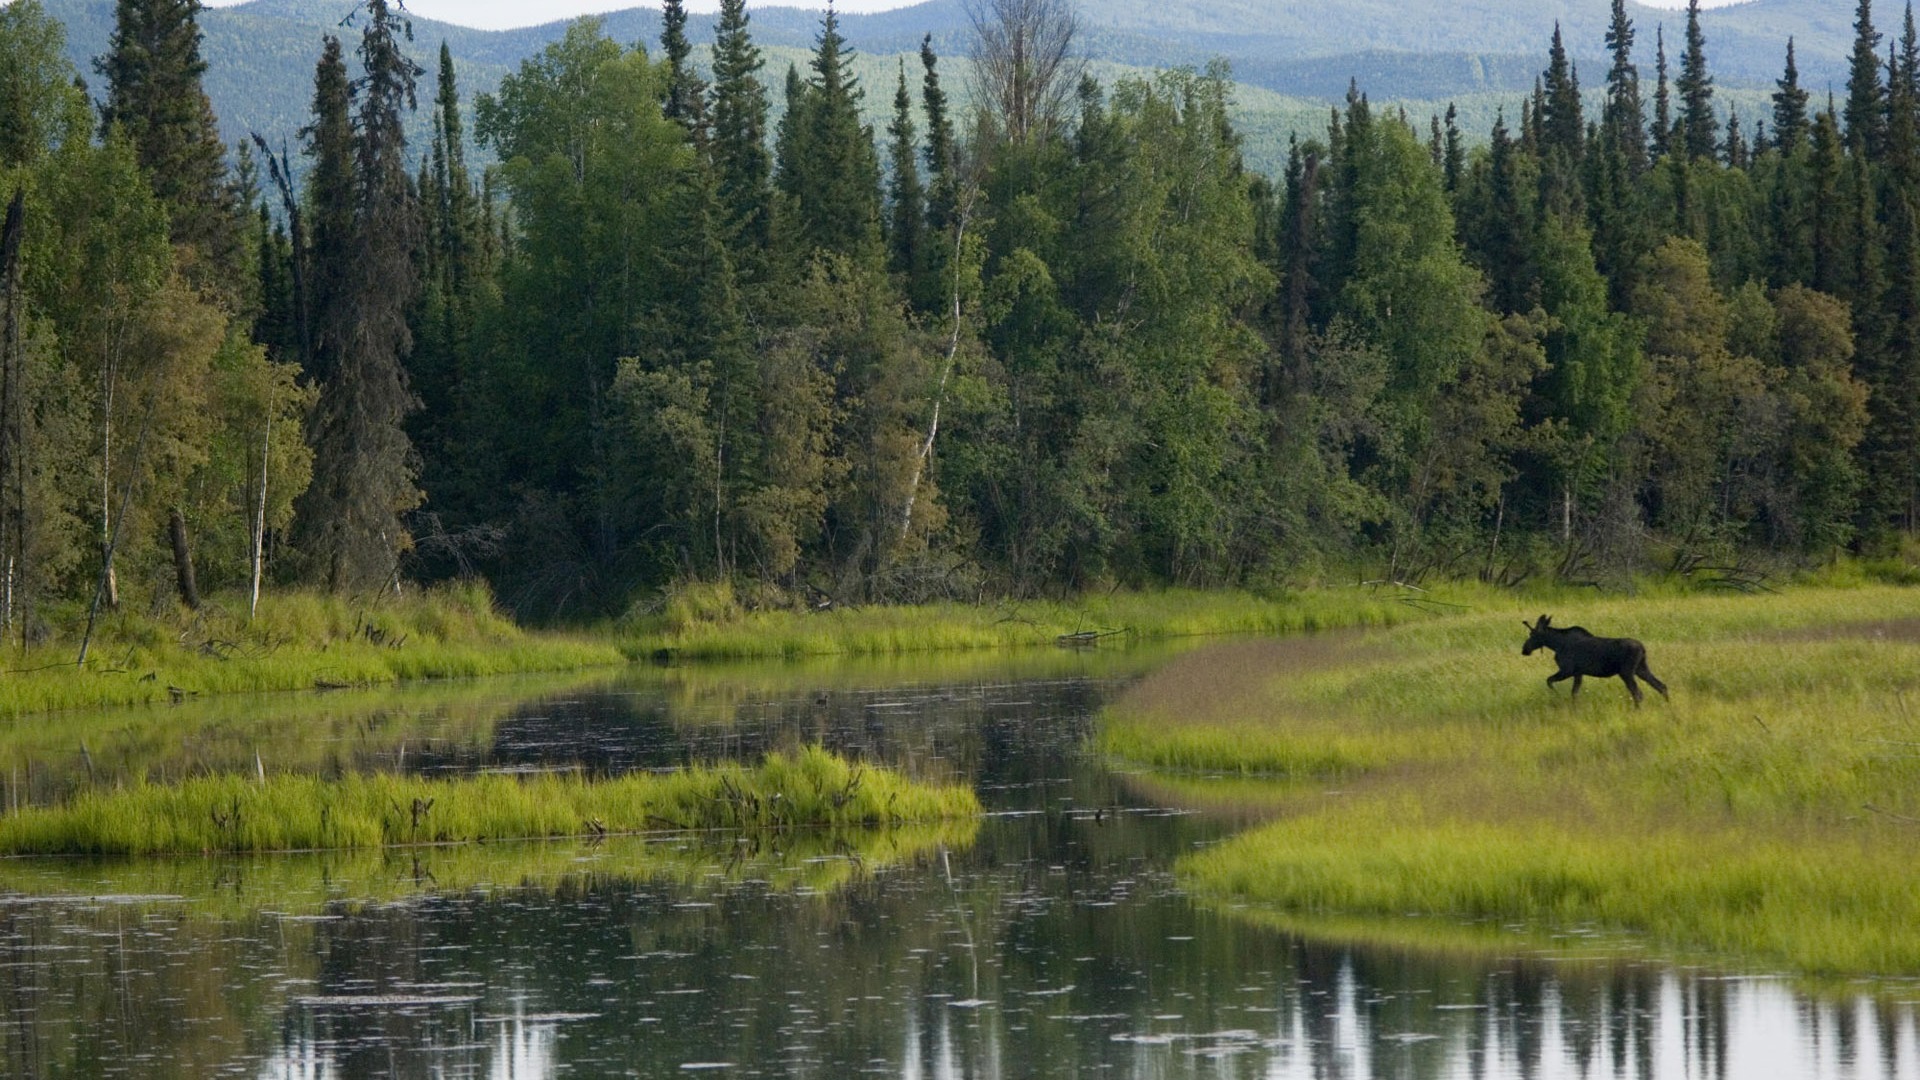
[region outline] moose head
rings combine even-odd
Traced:
[[[1536,623],[1528,623],[1522,619],[1522,624],[1531,632],[1522,647],[1522,656],[1530,656],[1538,649],[1549,645],[1547,634],[1552,629],[1549,615],[1542,614]]]

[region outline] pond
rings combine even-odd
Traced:
[[[1234,832],[1234,819],[1166,804],[1163,790],[1110,770],[1084,750],[1100,704],[1158,658],[1147,653],[1059,653],[908,664],[638,670],[585,683],[540,678],[338,695],[290,695],[24,722],[0,734],[6,805],[55,799],[85,783],[231,769],[467,771],[657,769],[814,741],[928,777],[972,782],[991,812],[976,833],[877,840],[870,848],[778,847],[719,835],[419,851],[371,857],[0,863],[0,1074],[12,1077],[853,1077],[1920,1077],[1919,987],[1806,989],[1782,978],[1673,966],[1624,945],[1608,958],[1463,958],[1313,941],[1187,902],[1170,878],[1176,857]]]

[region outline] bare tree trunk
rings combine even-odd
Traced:
[[[24,572],[24,450],[23,429],[16,421],[23,417],[21,378],[20,252],[24,231],[24,188],[19,188],[13,196],[0,229],[0,292],[5,294],[5,318],[0,323],[0,546],[7,550],[5,591],[2,629],[11,631],[15,615],[15,574]],[[13,491],[7,491],[7,481],[17,478],[21,481]]]
[[[270,403],[266,420],[258,504],[252,531],[251,585],[249,611],[249,621],[256,617],[263,571],[264,555],[265,520],[268,498],[268,482],[271,444],[272,414]]]
[[[114,525],[104,550],[104,564],[90,607],[88,619],[76,663],[77,668],[84,665],[100,607],[113,575],[113,558],[138,474],[130,472],[122,497],[119,515],[114,520]],[[153,411],[150,405],[144,418],[134,452],[133,465],[137,468],[142,455]]]
[[[959,213],[951,257],[953,273],[950,312],[951,330],[942,372],[935,395],[928,431],[916,459],[904,509],[901,534],[903,539],[911,534],[919,487],[936,445],[945,393],[955,364],[962,333],[962,304],[961,289],[964,240],[974,192],[970,190]]]
[[[198,610],[201,606],[184,517],[179,508],[169,508],[169,532],[176,573],[177,586],[182,600],[191,610]]]

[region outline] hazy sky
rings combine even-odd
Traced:
[[[407,0],[406,8],[420,16],[474,27],[499,28],[531,25],[571,18],[582,14],[619,10],[640,6],[640,0]],[[907,6],[915,0],[836,0],[836,9],[847,12],[877,11]],[[791,0],[776,4],[771,0],[756,0],[751,6],[823,7],[825,0]],[[688,8],[695,11],[717,10],[719,0],[689,0]],[[1643,0],[1653,6],[1683,8],[1687,0]],[[210,7],[232,6],[245,0],[203,0]],[[1703,7],[1721,6],[1738,0],[1703,0]],[[1313,0],[1336,9],[1338,0]]]

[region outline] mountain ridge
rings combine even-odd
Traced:
[[[1611,0],[1342,0],[1338,18],[1329,18],[1325,0],[1082,0],[1083,52],[1105,70],[1198,66],[1223,58],[1247,96],[1265,102],[1273,95],[1301,103],[1337,101],[1355,81],[1377,101],[1432,103],[1502,94],[1508,102],[1529,90],[1545,62],[1548,41],[1557,23],[1591,90],[1605,69],[1604,38]],[[313,65],[325,33],[350,33],[355,0],[255,0],[201,11],[208,89],[230,142],[258,130],[275,142],[291,140],[304,121]],[[1710,63],[1719,83],[1746,106],[1778,76],[1788,36],[1796,38],[1804,85],[1815,91],[1843,84],[1852,35],[1851,7],[1828,0],[1752,0],[1702,13]],[[491,91],[513,67],[565,33],[568,20],[509,30],[482,30],[415,16],[416,55],[426,67],[444,39],[455,57],[465,96]],[[915,50],[928,33],[943,56],[964,54],[969,26],[965,0],[931,0],[886,12],[840,15],[840,28],[854,49],[886,64]],[[755,41],[770,51],[767,79],[777,85],[791,50],[810,49],[820,23],[817,9],[750,7]],[[90,59],[105,52],[113,21],[113,0],[43,0],[49,12],[69,26],[69,53],[84,76],[94,78]],[[1671,28],[1669,54],[1677,63],[1682,12],[1629,5],[1640,33],[1636,49],[1646,82],[1652,79],[1655,26]],[[636,7],[599,16],[610,37],[658,49],[659,11]],[[714,14],[691,17],[688,34],[697,42],[711,41]],[[1276,130],[1260,135],[1280,142],[1253,148],[1252,157],[1272,161],[1286,138]]]

